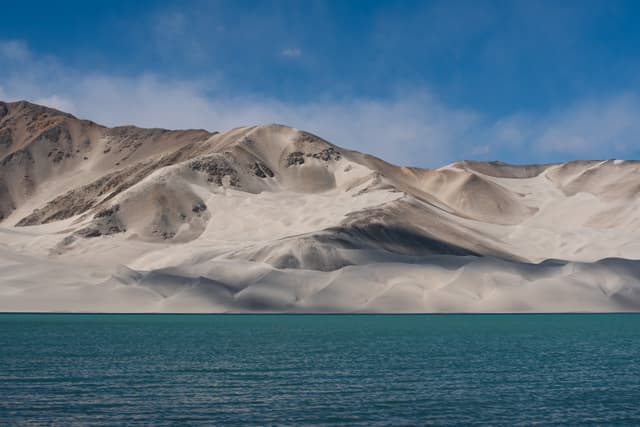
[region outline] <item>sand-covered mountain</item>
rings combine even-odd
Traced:
[[[561,164],[515,166],[502,163],[463,161],[433,170],[395,166],[371,156],[342,148],[309,133],[281,125],[251,126],[226,131],[143,129],[131,126],[109,128],[54,110],[26,102],[0,103],[0,311],[381,311],[404,312],[579,311],[634,311],[640,309],[640,163],[632,161],[578,161]]]

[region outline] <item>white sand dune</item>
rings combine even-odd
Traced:
[[[433,170],[399,167],[368,155],[343,149],[308,133],[280,125],[244,127],[216,134],[201,130],[173,131],[130,127],[107,128],[58,111],[25,102],[0,103],[0,311],[145,312],[234,312],[257,311],[316,312],[517,312],[632,311],[640,310],[640,162],[612,160],[524,166],[466,161]]]

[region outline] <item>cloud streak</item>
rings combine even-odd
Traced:
[[[294,47],[292,48],[286,48],[281,51],[281,55],[285,57],[299,57],[302,55],[302,51],[300,48]]]

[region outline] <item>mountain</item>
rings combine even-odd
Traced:
[[[640,162],[614,160],[519,166],[496,162],[461,161],[435,170],[395,166],[373,156],[341,148],[310,133],[280,125],[250,126],[225,131],[145,129],[129,126],[110,128],[52,109],[24,102],[0,103],[0,311],[181,312],[260,311],[361,312],[507,312],[636,311],[640,309]]]

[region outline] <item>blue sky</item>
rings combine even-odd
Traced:
[[[640,158],[640,2],[634,1],[306,1],[214,1],[6,2],[0,16],[0,100],[30,99],[109,125],[124,124],[178,128],[193,127],[222,130],[236,125],[278,122],[309,130],[338,144],[377,155],[400,164],[435,167],[463,158],[521,163],[561,161],[580,158]]]

